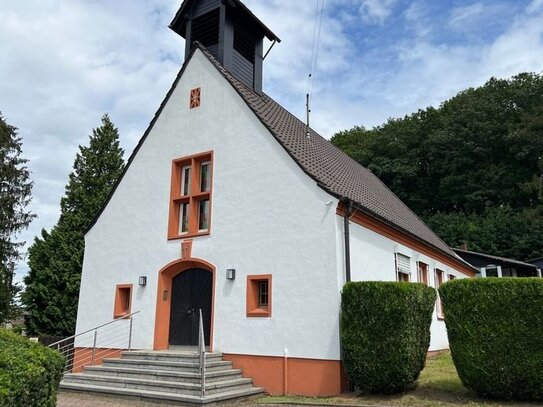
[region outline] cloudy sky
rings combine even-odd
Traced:
[[[504,78],[525,71],[543,72],[543,0],[245,0],[246,4],[282,39],[265,61],[265,91],[298,116],[303,117],[308,74],[310,65],[316,12],[324,7],[319,52],[313,87],[312,125],[324,136],[331,137],[336,131],[358,125],[370,128],[386,121],[441,102],[467,87],[481,85],[492,76]],[[107,112],[120,130],[122,145],[128,156],[144,131],[182,64],[184,41],[167,28],[180,4],[180,0],[3,0],[0,6],[0,110],[9,123],[18,127],[34,181],[32,210],[39,217],[20,238],[29,241],[43,228],[51,228],[58,219],[59,203],[79,144],[86,144],[92,128],[100,125],[100,117]],[[18,270],[18,281],[27,271],[23,261]]]

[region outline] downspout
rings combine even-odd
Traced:
[[[353,208],[352,201],[347,198],[344,202],[345,206],[344,223],[344,237],[345,259],[346,282],[351,282],[351,273],[350,250],[350,238],[349,219],[353,212]]]

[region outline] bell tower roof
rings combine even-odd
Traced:
[[[185,53],[186,60],[195,42],[201,43],[222,65],[225,69],[243,83],[260,93],[262,89],[263,63],[263,39],[267,38],[274,42],[280,42],[279,38],[268,28],[239,0],[184,0],[169,27],[171,29],[186,40]]]
[[[194,12],[210,10],[219,6],[219,4],[225,4],[230,7],[240,9],[236,11],[241,14],[245,14],[245,17],[252,21],[270,41],[282,42],[260,19],[259,19],[252,13],[250,9],[239,0],[218,0],[214,1],[206,0],[184,0],[174,18],[168,27],[181,36],[186,39],[186,27],[187,15]],[[205,4],[200,4],[195,7],[195,3],[203,3]]]

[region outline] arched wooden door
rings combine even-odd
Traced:
[[[209,347],[210,339],[212,299],[212,273],[206,270],[197,268],[193,268],[182,272],[173,278],[171,294],[170,328],[169,333],[169,344],[176,346],[198,346],[198,338],[199,312],[201,308],[204,328],[205,345]]]

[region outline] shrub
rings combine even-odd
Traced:
[[[56,403],[56,396],[58,387],[64,368],[64,359],[60,354],[39,344],[31,342],[23,337],[5,330],[0,330],[0,407],[54,407]]]
[[[531,400],[543,400],[543,280],[526,278],[491,278],[471,280],[454,280],[443,285],[439,290],[443,303],[451,353],[460,378],[465,386],[475,391],[480,395],[504,399]]]
[[[342,296],[341,334],[343,361],[349,379],[357,388],[367,393],[382,393],[389,394],[402,391],[411,383],[416,380],[424,366],[430,341],[430,328],[436,296],[435,290],[418,283],[374,282],[350,282],[344,286]]]

